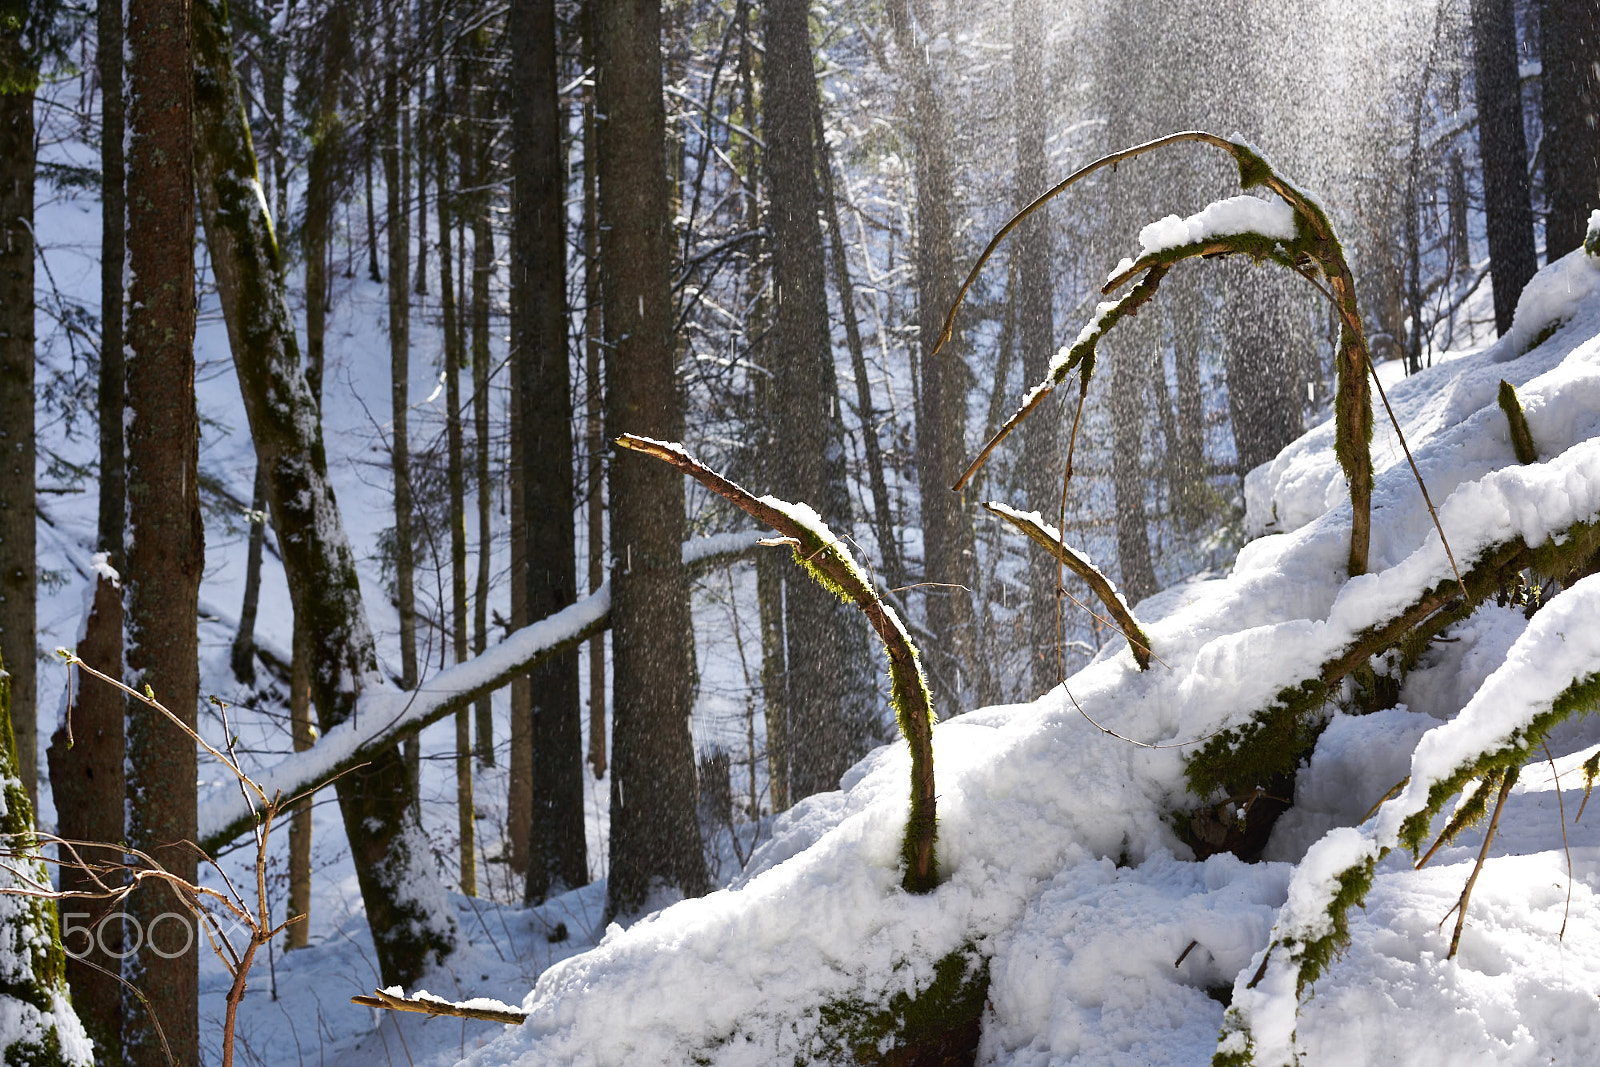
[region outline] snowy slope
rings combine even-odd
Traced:
[[[820,1053],[824,1006],[856,999],[870,1005],[929,984],[936,960],[970,945],[989,958],[991,980],[979,1059],[994,1064],[1206,1063],[1212,1055],[1228,992],[1266,943],[1302,852],[1328,828],[1358,821],[1410,764],[1410,746],[1467,702],[1516,637],[1522,618],[1488,608],[1443,646],[1454,660],[1414,672],[1402,697],[1422,709],[1336,719],[1300,780],[1306,810],[1285,821],[1269,862],[1249,866],[1225,855],[1195,864],[1162,817],[1183,803],[1183,746],[1242,720],[1374,622],[1452,572],[1393,438],[1378,433],[1372,575],[1344,581],[1349,514],[1331,455],[1331,427],[1317,428],[1252,478],[1252,522],[1287,531],[1249,544],[1231,574],[1166,598],[1167,614],[1144,619],[1159,666],[1140,674],[1126,651],[1093,664],[1032,704],[981,709],[935,729],[943,886],[928,897],[902,893],[896,868],[910,761],[900,745],[875,751],[846,777],[840,792],[811,798],[786,815],[739,884],[706,898],[682,902],[547,970],[524,1001],[531,1019],[467,1060],[471,1064],[776,1063]],[[1352,913],[1353,945],[1298,1016],[1297,1047],[1304,1063],[1387,1063],[1404,1036],[1407,1062],[1574,1062],[1600,1032],[1592,991],[1600,987],[1600,856],[1590,818],[1568,828],[1574,875],[1564,940],[1557,940],[1569,887],[1550,772],[1526,770],[1474,902],[1462,957],[1442,963],[1449,934],[1434,927],[1459,889],[1479,839],[1468,832],[1418,874],[1397,854],[1381,866],[1365,912]],[[1458,561],[1516,533],[1533,543],[1600,510],[1600,263],[1578,252],[1539,274],[1506,340],[1397,385],[1393,399]],[[1518,468],[1494,391],[1503,376],[1518,386],[1543,463]],[[1580,725],[1557,736],[1565,780],[1593,742]],[[1155,747],[1139,747],[1094,729],[1078,707],[1109,728]],[[1520,350],[1557,320],[1565,324],[1529,354]]]

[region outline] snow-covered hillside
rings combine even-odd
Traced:
[[[1228,575],[1166,591],[1136,607],[1159,663],[1140,673],[1126,649],[1091,665],[1033,703],[976,710],[936,728],[942,886],[926,897],[903,893],[896,865],[907,806],[908,757],[902,744],[875,751],[832,793],[810,798],[785,815],[742,878],[728,890],[677,904],[544,971],[524,1003],[531,1018],[467,1060],[474,1065],[808,1062],[889,1050],[894,1040],[872,1022],[899,1013],[931,986],[984,989],[981,1064],[1200,1064],[1212,1059],[1227,1002],[1244,1005],[1262,1034],[1257,1063],[1452,1063],[1584,1063],[1600,1034],[1600,846],[1593,813],[1576,822],[1583,762],[1600,732],[1571,721],[1528,755],[1473,896],[1459,955],[1448,961],[1449,913],[1482,844],[1482,829],[1465,832],[1420,871],[1397,849],[1379,864],[1363,910],[1349,912],[1350,944],[1304,995],[1252,982],[1278,923],[1298,922],[1328,872],[1296,866],[1324,834],[1347,835],[1416,764],[1425,777],[1491,744],[1600,666],[1588,637],[1554,660],[1544,653],[1587,625],[1588,582],[1559,594],[1540,615],[1489,603],[1447,631],[1401,681],[1398,705],[1370,715],[1347,714],[1338,695],[1325,706],[1326,727],[1259,864],[1224,853],[1196,862],[1170,817],[1199,803],[1186,795],[1185,756],[1258,711],[1454,572],[1407,465],[1379,411],[1371,574],[1345,579],[1350,517],[1326,425],[1310,432],[1249,481],[1253,540]],[[1463,574],[1488,550],[1519,536],[1530,549],[1600,516],[1600,260],[1579,251],[1543,270],[1524,296],[1516,329],[1497,344],[1392,385],[1390,396]],[[1501,378],[1518,388],[1540,462],[1518,465],[1496,394]],[[1446,725],[1469,705],[1470,725]]]

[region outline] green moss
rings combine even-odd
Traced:
[[[1500,380],[1498,392],[1498,402],[1508,421],[1511,441],[1518,461],[1523,464],[1531,464],[1537,462],[1538,456],[1524,412],[1514,388],[1508,381]]]
[[[1363,902],[1373,883],[1377,858],[1373,857],[1342,872],[1337,877],[1338,888],[1327,909],[1332,925],[1330,932],[1318,939],[1296,945],[1285,943],[1299,963],[1297,978],[1297,994],[1303,994],[1305,988],[1317,979],[1350,942],[1348,919],[1348,908]]]
[[[900,990],[878,1004],[854,997],[824,1005],[820,1011],[822,1027],[818,1053],[810,1063],[857,1064],[866,1067],[897,1067],[922,1062],[964,1062],[975,1050],[989,985],[988,962],[971,943],[943,957],[935,964],[933,981],[913,994]]]
[[[1329,698],[1329,687],[1316,678],[1281,690],[1273,704],[1255,715],[1247,724],[1220,732],[1190,758],[1185,770],[1191,793],[1203,799],[1222,789],[1230,795],[1246,792],[1258,784],[1293,775],[1302,760],[1312,752],[1323,723],[1320,713]]]

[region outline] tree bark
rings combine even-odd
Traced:
[[[512,290],[514,347],[521,359],[524,507],[527,567],[526,609],[530,618],[545,617],[577,600],[571,436],[572,403],[568,364],[565,287],[565,173],[561,152],[561,121],[556,79],[556,12],[553,0],[517,0],[510,9],[508,29],[513,46],[512,97],[527,104],[513,111],[514,235]],[[535,670],[531,683],[532,809],[525,900],[530,904],[588,882],[582,782],[583,766],[577,656],[563,654]],[[681,502],[673,535],[681,540]],[[656,93],[659,98],[659,60],[655,53]]]
[[[585,438],[588,451],[586,478],[587,493],[587,582],[590,593],[598,589],[606,577],[604,538],[605,507],[603,490],[605,445],[603,407],[601,292],[598,204],[597,137],[594,87],[589,85],[583,94],[583,226],[584,282]],[[603,634],[588,643],[588,658],[590,698],[588,762],[596,779],[603,779],[608,767],[605,641]],[[581,13],[582,62],[586,68],[594,64],[594,0],[584,0]]]
[[[352,717],[362,690],[382,685],[351,551],[328,479],[317,408],[301,369],[297,340],[285,298],[277,241],[255,188],[256,165],[235,79],[225,17],[214,0],[197,3],[196,125],[199,135],[196,169],[207,238],[258,462],[268,471],[269,504],[297,621],[303,620],[313,653],[309,668],[311,697],[323,734]],[[361,770],[338,779],[337,792],[384,984],[410,984],[436,958],[452,950],[458,933],[417,823],[413,781],[397,750],[376,752]]]
[[[975,657],[977,622],[971,592],[976,559],[972,512],[964,495],[948,491],[965,457],[965,398],[970,376],[959,333],[938,349],[944,318],[955,298],[954,191],[949,122],[924,40],[913,27],[906,0],[889,0],[888,12],[896,43],[912,85],[910,133],[915,155],[917,240],[916,245],[920,387],[917,416],[917,463],[923,528],[925,600],[928,629],[935,639],[929,653],[936,705],[949,709],[966,706],[969,692],[989,687],[971,684],[987,666]]]
[[[1600,205],[1600,71],[1596,71],[1596,57],[1600,52],[1600,4],[1592,0],[1540,0],[1545,179],[1547,210],[1545,225],[1547,263],[1582,245],[1591,211]]]
[[[287,929],[286,948],[304,948],[308,943],[311,897],[312,797],[306,797],[293,808],[289,826],[289,895],[287,915],[303,917]],[[314,742],[311,726],[310,663],[313,653],[308,643],[309,636],[305,628],[297,626],[295,630],[290,685],[291,739],[294,752],[302,752],[311,748]]]
[[[237,633],[230,652],[230,666],[236,680],[242,684],[251,685],[255,681],[253,636],[258,613],[262,562],[265,544],[266,520],[264,513],[266,506],[266,474],[258,465],[254,478],[247,549],[245,589],[243,595]]]
[[[451,189],[448,144],[443,136],[434,137],[438,195],[436,201],[440,240],[439,254],[445,361],[446,454],[451,594],[447,629],[455,663],[465,662],[468,654],[464,442],[461,406],[460,380],[464,359],[453,270],[454,195]],[[455,716],[456,748],[455,759],[458,818],[459,887],[464,895],[476,896],[476,844],[470,708],[462,708]],[[436,105],[441,115],[451,113],[454,104],[445,83],[444,64],[442,55],[436,68]]]
[[[54,732],[47,754],[53,798],[57,809],[57,834],[70,840],[117,841],[124,839],[124,697],[119,690],[90,678],[72,688],[69,711],[72,734],[70,743],[65,723]],[[66,961],[66,975],[77,1011],[105,1063],[120,1062],[123,988],[114,976],[121,971],[122,923],[114,920],[98,927],[95,936],[80,945],[75,939]],[[77,653],[84,662],[115,679],[122,676],[122,606],[120,585],[103,576],[98,581]],[[108,907],[102,901],[74,900],[67,909],[78,926],[97,926]],[[59,868],[62,892],[91,890],[93,881],[80,869],[65,864]]]
[[[37,578],[36,550],[34,381],[35,377],[33,204],[35,161],[34,104],[38,65],[25,40],[27,7],[12,18],[0,17],[0,651],[12,674],[12,713],[17,739],[17,768],[31,801],[37,799],[37,643],[36,624]]]
[[[300,106],[310,123],[304,217],[300,234],[305,262],[306,310],[306,376],[314,397],[321,404],[327,314],[331,295],[329,272],[332,215],[340,195],[340,172],[344,166],[345,132],[339,109],[342,81],[351,59],[351,15],[344,0],[320,0],[298,71]]]
[[[126,358],[128,549],[125,589],[127,682],[136,689],[148,687],[182,722],[195,726],[199,686],[197,626],[198,591],[204,564],[203,526],[198,499],[198,421],[194,388],[195,276],[195,188],[188,179],[195,159],[192,27],[188,0],[129,0],[127,31],[129,81],[127,183],[130,284]],[[163,1053],[150,1015],[154,1014],[178,1063],[198,1062],[198,957],[195,925],[183,900],[163,883],[130,896],[126,911],[144,936],[141,948],[125,963],[124,974],[144,999],[124,994],[123,1054],[130,1063],[156,1063]],[[178,843],[197,837],[196,748],[188,735],[138,702],[128,701],[126,733],[127,840],[184,880],[196,880],[195,853]]]
[[[671,468],[637,457],[624,457],[610,465],[614,678],[610,869],[606,912],[611,916],[636,913],[656,884],[694,896],[707,891],[708,882],[695,810],[695,764],[689,728],[691,656],[688,583],[679,548],[685,527],[683,478]],[[600,221],[607,243],[602,259],[604,330],[614,366],[629,370],[608,380],[606,415],[607,436],[630,432],[672,440],[682,435],[684,414],[674,374],[670,280],[671,243],[660,44],[661,13],[658,0],[617,0],[596,10],[596,56]]]
[[[774,0],[768,6],[763,111],[775,316],[768,342],[776,397],[776,438],[784,458],[770,471],[774,490],[785,499],[808,502],[837,533],[851,531],[851,511],[844,466],[844,434],[832,355],[821,231],[818,224],[817,154],[813,139],[817,89],[810,47],[808,6],[804,0]],[[859,625],[852,609],[816,582],[800,582],[787,585],[788,666],[793,682],[788,693],[790,800],[837,788],[839,777],[863,754],[873,730],[876,696]]]
[[[1497,332],[1503,335],[1511,326],[1518,296],[1537,268],[1527,164],[1527,148],[1523,121],[1515,14],[1512,0],[1472,0],[1471,7],[1480,155],[1483,164],[1485,208]]]
[[[477,514],[477,563],[473,619],[473,653],[481,655],[488,643],[488,602],[490,594],[492,542],[490,460],[490,285],[494,270],[494,248],[488,187],[492,179],[490,163],[491,119],[487,87],[474,86],[477,133],[469,141],[472,159],[463,161],[464,172],[472,174],[470,206],[473,232],[472,325],[471,365],[473,385],[474,450]],[[481,764],[492,766],[496,763],[492,703],[487,695],[476,704],[474,716],[477,733],[477,756]],[[487,48],[487,34],[480,30],[476,46],[480,53]]]
[[[1145,417],[1143,368],[1135,360],[1135,346],[1124,344],[1121,351],[1108,354],[1113,438],[1112,459],[1120,585],[1130,606],[1157,590],[1151,558],[1145,509],[1146,480],[1143,459],[1143,429]]]
[[[1013,61],[1015,84],[1014,118],[1017,140],[1017,203],[1020,208],[1044,191],[1049,184],[1045,146],[1048,118],[1043,72],[1044,26],[1040,0],[1013,0]],[[1046,209],[1036,212],[1020,227],[1015,251],[1019,329],[1024,384],[1042,381],[1054,349],[1053,289],[1051,283],[1051,240]],[[1059,573],[1052,560],[1038,552],[1029,553],[1028,640],[1033,692],[1052,689],[1059,679],[1056,587]],[[1021,478],[1025,505],[1057,523],[1060,497],[1057,468],[1060,445],[1057,419],[1048,415],[1028,420],[1023,427]]]

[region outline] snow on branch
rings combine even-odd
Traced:
[[[1600,630],[1591,622],[1600,611],[1600,575],[1581,579],[1538,612],[1498,666],[1456,718],[1424,733],[1413,753],[1409,781],[1361,828],[1337,827],[1312,846],[1294,873],[1271,940],[1251,978],[1237,985],[1214,1063],[1222,1066],[1250,1063],[1263,1067],[1294,1062],[1294,1032],[1300,996],[1349,939],[1346,911],[1364,900],[1378,861],[1400,844],[1418,852],[1434,816],[1472,780],[1498,773],[1510,778],[1554,725],[1571,716],[1592,710],[1600,698]]]
[[[433,675],[409,693],[386,686],[363,691],[354,716],[324,734],[312,748],[286,758],[252,778],[270,796],[294,797],[369,759],[375,753],[470,704],[480,696],[505,685],[540,662],[595,636],[610,625],[611,593],[608,581],[591,595],[554,614],[515,631],[474,658]],[[200,798],[199,831],[201,847],[213,852],[252,827],[255,814],[236,790],[216,787]],[[683,563],[690,568],[704,567],[750,551],[758,541],[756,532],[723,533],[683,544]]]

